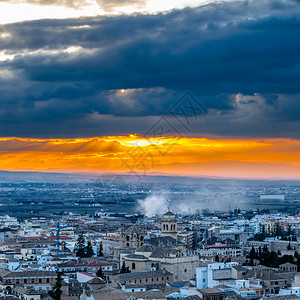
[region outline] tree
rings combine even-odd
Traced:
[[[97,271],[96,274],[97,278],[98,277],[102,279],[104,279],[104,273],[101,266],[100,267]]]
[[[58,271],[56,271],[57,276],[55,285],[54,286],[52,289],[53,290],[48,291],[49,296],[53,299],[56,300],[61,300],[62,291],[61,286],[62,288],[62,283],[63,279],[62,277],[63,273]]]
[[[204,208],[206,209],[202,209],[202,215],[205,216],[210,216],[211,213],[209,208]]]
[[[300,272],[300,257],[298,257],[297,262],[297,272]]]
[[[253,259],[254,258],[256,257],[256,252],[254,247],[253,245],[251,251],[250,249],[249,257]]]
[[[88,240],[87,246],[85,248],[85,257],[90,257],[94,256],[95,253],[94,253],[91,242],[89,241]]]
[[[267,245],[264,245],[263,248],[263,253],[267,253],[268,252],[268,248]]]
[[[126,268],[125,261],[123,261],[122,266],[120,272],[121,273],[126,273]]]
[[[278,254],[276,252],[272,251],[262,252],[262,257],[260,261],[261,264],[265,266],[272,267],[277,267],[278,265]]]
[[[125,262],[126,261],[123,261],[122,266],[120,272],[121,273],[130,273],[129,267],[126,267]]]
[[[279,236],[282,237],[283,235],[281,227],[279,223],[277,223],[276,226],[275,232],[275,236]]]
[[[103,257],[104,256],[103,251],[103,246],[102,242],[100,242],[99,249],[99,257]]]
[[[71,249],[67,248],[66,243],[64,240],[62,243],[62,250],[65,251],[71,251],[69,250]]]
[[[289,236],[292,234],[292,230],[291,225],[288,225],[287,236],[291,237]]]
[[[259,241],[263,241],[266,237],[265,233],[259,233],[254,235],[254,240]]]
[[[75,252],[77,257],[85,257],[86,253],[85,252],[86,248],[85,250],[85,240],[83,236],[83,233],[80,233],[77,239],[77,241],[75,247]]]

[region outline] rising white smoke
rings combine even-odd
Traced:
[[[138,201],[138,211],[143,214],[144,214],[148,217],[151,217],[155,215],[161,215],[167,212],[169,208],[169,204],[170,206],[170,210],[174,213],[187,214],[189,213],[192,206],[189,206],[188,204],[181,202],[179,202],[175,203],[171,200],[170,204],[168,201],[169,197],[169,194],[165,192],[160,192],[162,193],[156,193],[148,195],[145,199],[139,200]]]
[[[160,215],[168,211],[168,203],[166,195],[160,194],[161,195],[156,194],[152,194],[143,199],[138,201],[139,208],[138,209],[141,213],[145,214],[147,217],[151,217],[155,215]]]

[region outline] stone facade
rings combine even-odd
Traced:
[[[144,242],[144,238],[146,234],[146,231],[141,226],[133,225],[129,227],[124,229],[121,229],[120,238],[120,246],[123,247],[127,247],[136,249],[137,248],[143,245]]]

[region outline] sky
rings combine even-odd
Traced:
[[[149,174],[164,174],[245,178],[300,178],[300,12],[300,0],[209,1],[105,0],[20,0],[0,1],[0,138],[0,170],[62,171],[67,172],[145,172]]]

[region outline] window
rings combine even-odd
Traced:
[[[19,279],[16,279],[16,283],[19,284]]]
[[[42,279],[39,279],[39,283],[42,283]]]
[[[46,281],[47,281],[48,284],[50,281],[50,279],[48,277]]]
[[[33,279],[31,279],[31,283],[34,283],[35,280]]]
[[[27,279],[24,279],[24,283],[27,283]]]
[[[185,269],[184,272],[187,272],[187,269]]]
[[[132,268],[134,271],[135,267],[135,263],[132,263]]]

